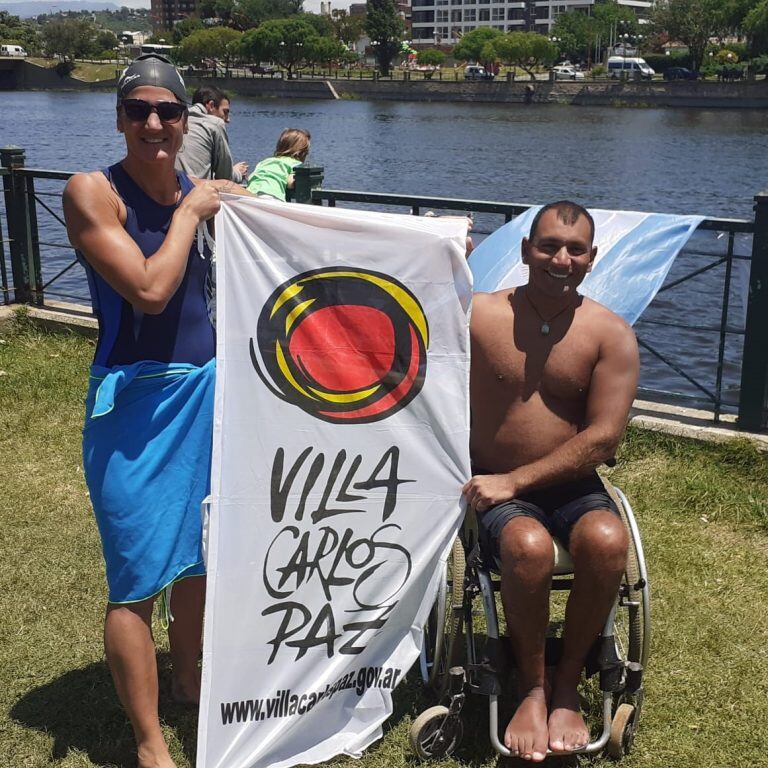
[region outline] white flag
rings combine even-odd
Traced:
[[[381,734],[381,725],[392,710],[391,693],[418,656],[424,624],[437,587],[440,571],[461,518],[461,487],[469,477],[468,331],[471,279],[464,257],[466,219],[425,218],[298,205],[245,198],[228,198],[217,217],[218,352],[203,679],[197,765],[201,768],[261,768],[320,762],[340,753],[357,756]]]

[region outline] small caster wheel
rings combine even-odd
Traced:
[[[409,742],[416,755],[423,760],[444,758],[451,755],[460,743],[463,735],[463,724],[458,716],[449,716],[449,711],[447,707],[440,705],[431,707],[418,716],[411,726],[409,733]]]
[[[628,754],[631,750],[635,734],[636,707],[627,703],[622,703],[617,709],[612,721],[610,735],[606,748],[608,755],[615,759],[619,759]]]

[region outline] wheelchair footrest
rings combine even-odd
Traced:
[[[467,678],[472,692],[484,695],[501,695],[502,691],[501,680],[508,675],[507,662],[507,656],[504,639],[488,638],[485,645],[484,652],[479,663],[467,665]]]
[[[494,695],[498,696],[502,695],[502,686],[496,669],[491,666],[485,659],[478,664],[468,665],[468,678],[470,682],[470,688],[473,693],[487,696]]]

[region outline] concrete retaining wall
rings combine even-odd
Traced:
[[[201,85],[213,83],[225,91],[247,96],[281,98],[334,99],[333,94],[327,83],[323,79],[303,80],[293,80],[289,81],[279,78],[260,77],[250,78],[221,77],[217,78],[197,77],[193,75],[183,75],[186,84],[192,91]],[[334,80],[334,87],[338,81]]]
[[[637,83],[604,81],[582,83],[559,81],[553,83],[540,81],[488,82],[355,80],[339,78],[330,81],[339,97],[366,100],[508,103],[524,103],[527,88],[534,86],[534,103],[553,103],[587,105],[768,109],[768,81],[737,83],[699,82],[663,82]],[[215,81],[223,88],[242,95],[284,98],[334,98],[326,82],[318,79],[290,81],[266,78],[226,78]],[[188,78],[196,85],[205,79]]]
[[[284,98],[334,99],[334,91],[342,98],[371,100],[508,103],[523,103],[526,99],[526,88],[534,87],[534,103],[554,103],[584,105],[768,109],[768,80],[738,83],[700,82],[619,82],[613,81],[581,82],[559,81],[469,82],[448,80],[378,81],[340,78],[328,81],[321,79],[288,80],[276,78],[203,78],[189,75],[184,78],[191,90],[207,82],[214,82],[220,87],[235,94],[257,97]],[[52,69],[43,68],[25,61],[12,61],[0,60],[0,90],[114,90],[116,79],[86,84],[69,76],[61,77]]]

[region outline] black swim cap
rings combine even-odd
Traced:
[[[143,86],[153,86],[167,89],[173,93],[180,102],[187,104],[187,95],[184,81],[173,64],[164,56],[154,53],[140,55],[125,69],[119,79],[117,87],[117,96],[118,104],[134,89]]]

